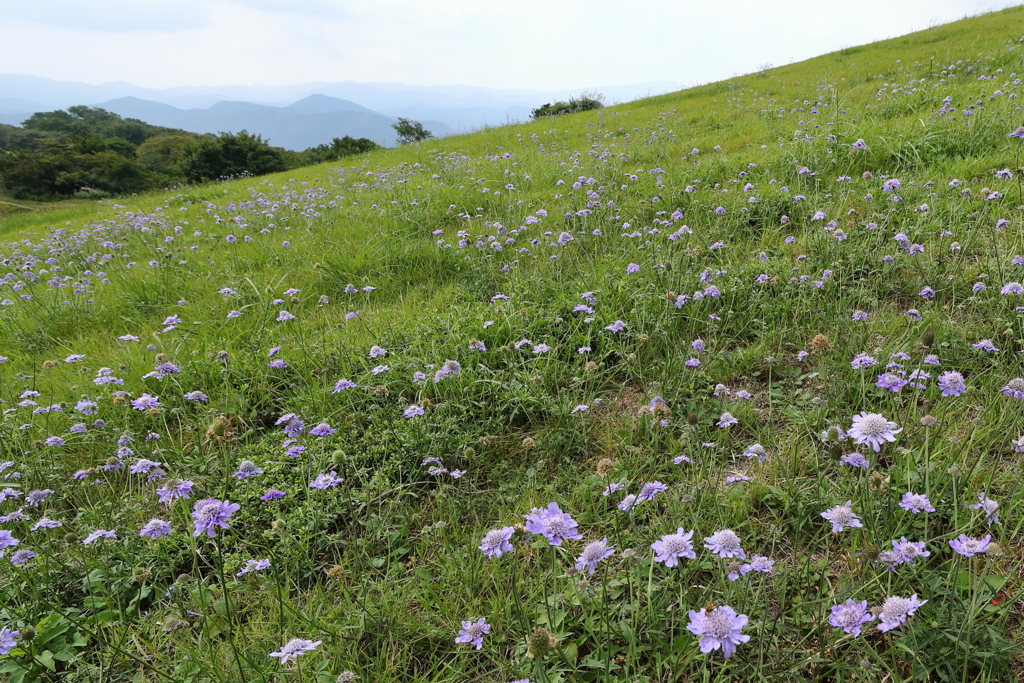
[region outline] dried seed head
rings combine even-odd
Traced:
[[[598,370],[598,364],[593,361],[588,361],[585,366],[585,372],[592,372]]]
[[[161,363],[165,362],[169,360],[168,356],[164,353],[161,352],[156,354],[154,358],[154,363]]]
[[[818,353],[828,351],[831,347],[831,342],[826,335],[818,333],[812,339],[810,345],[810,349],[812,353]]]
[[[613,468],[614,464],[611,458],[605,457],[599,460],[597,464],[597,474],[602,477],[605,477]]]
[[[542,657],[550,652],[559,642],[558,638],[551,632],[545,628],[539,626],[534,628],[528,638],[528,645],[527,656],[532,659],[539,656]]]

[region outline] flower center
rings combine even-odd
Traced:
[[[732,630],[732,620],[725,614],[714,610],[706,615],[705,620],[705,634],[719,640],[725,640]]]
[[[888,421],[881,415],[875,414],[871,414],[861,420],[859,424],[862,432],[867,435],[872,436],[877,436],[885,432],[888,428]]]

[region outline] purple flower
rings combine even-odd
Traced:
[[[577,559],[576,569],[580,571],[587,569],[589,574],[594,574],[598,562],[609,557],[615,553],[614,546],[608,546],[607,537],[599,541],[594,541],[588,544]]]
[[[1024,378],[1018,377],[1012,379],[1000,390],[1006,397],[1018,399],[1024,399]]]
[[[158,397],[149,395],[147,392],[138,398],[131,401],[131,406],[136,410],[141,410],[154,409],[160,406]]]
[[[296,414],[290,413],[281,417],[275,422],[275,426],[283,425],[283,432],[290,438],[298,438],[305,430],[305,424]]]
[[[738,424],[738,419],[733,416],[730,412],[723,412],[720,417],[719,421],[716,425],[720,428],[727,428],[734,424]]]
[[[741,455],[750,459],[757,457],[759,460],[762,464],[768,456],[767,452],[761,444],[753,444],[745,449]]]
[[[279,652],[268,653],[270,657],[280,658],[281,665],[285,663],[290,659],[297,660],[298,656],[315,649],[323,641],[314,641],[295,638],[290,640],[283,646]]]
[[[904,509],[916,514],[923,511],[928,512],[936,512],[928,499],[925,495],[911,492],[908,492],[903,495],[899,506]]]
[[[994,345],[990,339],[981,339],[978,343],[972,344],[972,347],[983,350],[987,352],[998,352],[999,349]]]
[[[878,376],[875,386],[892,391],[893,393],[897,393],[910,382],[902,377],[902,373],[892,372],[886,372]]]
[[[373,358],[382,357],[387,355],[387,350],[377,345],[372,345],[368,356],[372,359]]]
[[[739,568],[739,573],[744,576],[751,572],[772,573],[774,568],[775,560],[761,555],[755,554],[748,563],[743,564]]]
[[[867,149],[867,145],[863,139],[857,139],[851,146],[852,149]]]
[[[336,471],[331,471],[328,473],[323,473],[318,475],[314,480],[309,483],[308,487],[323,490],[330,488],[334,488],[344,481],[344,479],[337,476]]]
[[[2,627],[0,630],[0,656],[7,656],[17,645],[17,639],[21,631],[11,630],[6,627]]]
[[[963,375],[959,372],[951,371],[940,375],[937,382],[939,387],[942,391],[941,396],[945,397],[950,396],[958,396],[966,392],[967,388]]]
[[[331,428],[329,424],[325,422],[321,422],[309,430],[309,434],[313,436],[322,437],[329,436],[335,433],[337,430]]]
[[[617,333],[625,329],[627,325],[623,320],[617,320],[610,325],[606,326],[604,329],[612,332]]]
[[[403,413],[406,418],[412,418],[423,415],[425,411],[423,407],[413,404],[408,407]]]
[[[237,471],[233,472],[233,476],[236,480],[241,481],[249,477],[264,473],[263,471],[250,460],[243,460],[240,464]]]
[[[4,530],[0,530],[0,557],[3,557],[3,549],[15,546],[19,544],[21,540],[14,538],[10,531]]]
[[[514,528],[510,526],[506,526],[498,529],[494,529],[487,532],[484,537],[479,548],[490,559],[500,558],[503,554],[513,552],[514,549],[510,542],[510,538],[515,532]]]
[[[684,363],[689,367],[699,367],[701,363],[700,363],[699,359],[691,357]]]
[[[285,492],[273,488],[269,488],[264,495],[260,496],[260,500],[267,501],[279,499],[285,497]]]
[[[236,573],[235,577],[240,577],[252,572],[264,571],[272,565],[268,559],[263,559],[261,560],[249,559],[240,571]]]
[[[172,479],[167,481],[164,487],[156,490],[159,497],[159,502],[164,503],[169,503],[178,498],[189,499],[194,483],[188,480]]]
[[[240,505],[209,498],[197,501],[193,507],[192,516],[194,521],[195,529],[193,536],[199,536],[204,532],[210,537],[216,537],[215,526],[224,529],[230,528],[227,522],[232,513],[240,509]]]
[[[840,460],[846,464],[855,467],[859,467],[867,469],[871,466],[869,463],[860,453],[854,452],[841,456]]]
[[[958,553],[967,559],[977,554],[986,553],[990,544],[991,539],[991,535],[987,535],[983,538],[979,539],[968,537],[962,533],[958,538],[949,541],[949,545]]]
[[[703,538],[705,542],[705,547],[722,558],[729,558],[733,557],[741,559],[746,559],[746,555],[742,549],[740,539],[736,533],[729,529],[723,529],[715,532],[712,536]]]
[[[847,501],[846,505],[837,505],[822,513],[820,513],[822,517],[832,523],[832,533],[837,533],[848,527],[863,527],[860,518],[851,510],[852,501]]]
[[[297,317],[286,310],[282,309],[277,316],[276,321],[281,322],[291,320]]]
[[[1014,294],[1020,294],[1024,293],[1024,286],[1017,282],[1011,282],[1004,285],[1001,289],[1001,294],[1005,295]]]
[[[64,525],[60,522],[44,516],[39,519],[31,528],[31,531],[35,531],[41,529],[47,529],[58,528]]]
[[[902,563],[911,563],[918,557],[928,557],[931,553],[927,550],[924,542],[916,542],[908,541],[904,536],[898,541],[892,540],[893,551],[898,554]]]
[[[640,493],[636,499],[636,503],[640,503],[654,498],[654,496],[667,490],[668,486],[656,480],[644,484],[641,489]]]
[[[998,511],[999,503],[987,497],[986,493],[983,492],[978,495],[979,503],[972,504],[971,508],[984,510],[986,516],[985,521],[987,525],[999,524],[999,515]]]
[[[895,435],[902,431],[895,422],[887,420],[880,414],[863,412],[859,416],[855,415],[852,419],[853,424],[847,433],[856,443],[862,445],[870,445],[875,452],[879,452],[881,444],[895,441]]]
[[[552,546],[561,546],[564,540],[578,540],[583,537],[576,531],[577,523],[570,515],[561,511],[558,505],[552,501],[546,508],[532,508],[531,513],[525,516],[525,528],[531,533],[544,536]]]
[[[664,563],[668,568],[677,566],[679,558],[695,559],[696,555],[691,541],[694,531],[685,532],[681,526],[676,533],[662,536],[659,540],[654,542],[651,547],[655,552],[655,561]]]
[[[45,501],[47,497],[55,492],[49,489],[38,490],[33,490],[28,493],[25,498],[25,502],[30,506],[34,507]]]
[[[335,394],[347,389],[354,388],[357,386],[355,383],[345,378],[338,380],[331,394]]]
[[[196,402],[208,402],[208,396],[204,393],[200,391],[193,391],[184,394],[184,398],[191,401]]]
[[[617,509],[628,512],[637,504],[637,494],[630,494],[625,496],[622,501],[618,504]]]
[[[732,607],[725,605],[720,605],[711,610],[689,611],[689,622],[686,629],[700,637],[699,646],[702,653],[706,654],[720,648],[724,657],[729,658],[735,651],[736,645],[749,641],[750,635],[743,635],[741,631],[748,621],[747,615],[738,615]]]
[[[12,565],[19,565],[24,564],[36,556],[35,552],[25,549],[20,550],[11,555],[10,561]]]
[[[908,616],[913,615],[916,610],[927,602],[918,599],[916,593],[908,598],[894,596],[887,598],[880,611],[878,631],[886,632],[892,630],[905,623]]]
[[[829,623],[836,628],[842,628],[844,632],[859,637],[863,625],[873,620],[874,616],[868,611],[867,601],[857,602],[848,598],[843,605],[834,605],[831,609],[831,614],[829,618]]]
[[[170,535],[173,531],[169,523],[163,520],[154,518],[145,524],[140,531],[139,535],[142,537],[153,538],[158,538],[163,536]]]
[[[470,644],[478,650],[482,649],[482,644],[483,636],[489,633],[491,626],[485,623],[485,618],[481,617],[476,623],[471,620],[461,622],[462,627],[458,632],[455,643],[459,644],[463,643]]]
[[[96,529],[86,536],[82,543],[85,544],[90,544],[100,538],[106,538],[117,539],[115,530]]]

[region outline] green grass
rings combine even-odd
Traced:
[[[333,681],[348,670],[368,681],[1013,681],[1021,677],[1021,424],[1024,404],[1000,391],[1024,370],[1023,297],[1000,290],[1024,279],[1019,139],[1024,10],[1018,7],[735,79],[610,108],[378,152],[348,163],[151,195],[0,214],[0,304],[0,463],[2,528],[20,541],[0,563],[0,627],[22,632],[0,668],[12,681]],[[828,624],[832,605],[913,595],[928,601],[901,626],[883,634],[874,620],[856,637]],[[749,616],[735,655],[701,654],[687,614],[711,603]],[[724,528],[737,532],[746,555],[772,558],[774,570],[729,580],[730,561],[713,555],[700,540]],[[553,501],[574,518],[581,537],[557,547],[523,533],[526,514]],[[862,411],[882,414],[902,429],[879,451],[835,437]],[[192,505],[205,497],[240,504],[215,537],[193,536]],[[671,568],[655,561],[650,544],[680,528],[693,532],[695,556]],[[894,393],[875,384],[891,361],[931,376]],[[591,576],[573,568],[586,543],[607,538],[616,550]],[[514,552],[489,561],[477,547],[488,530],[512,526]],[[878,557],[904,536],[931,553],[890,570]],[[288,443],[279,420],[290,413],[336,431]],[[480,650],[454,644],[461,621],[484,617],[491,626]],[[848,501],[864,525],[833,534],[822,512]],[[268,656],[294,637],[323,642],[294,665]],[[948,543],[962,534],[994,541],[988,552],[964,559]],[[156,491],[176,478],[194,482],[190,499],[160,503]],[[616,506],[654,480],[668,488],[627,513]],[[964,375],[967,392],[944,398],[936,379],[951,370]],[[549,652],[527,657],[528,636],[547,628],[558,642]],[[905,492],[925,494],[936,511],[916,515],[898,506]],[[138,533],[151,518],[168,521],[175,533],[149,541]],[[982,493],[999,502],[1000,525],[971,507]],[[129,471],[141,457],[161,463],[163,481]],[[323,491],[308,484],[329,471],[345,481]],[[246,459],[264,471],[241,482],[233,474]],[[251,559],[269,559],[269,569],[235,577]],[[839,460],[855,450],[871,462],[861,470]],[[53,489],[37,507],[25,503],[27,491]],[[142,394],[160,397],[158,408],[132,409]],[[116,529],[116,537],[82,542],[95,529]],[[850,365],[863,352],[879,361],[865,370]],[[446,361],[458,361],[459,372],[433,380]],[[769,454],[763,462],[742,454],[755,443]],[[36,553],[26,564],[8,563],[19,549]],[[31,530],[43,515],[63,526]],[[260,500],[270,487],[287,493],[280,500]],[[972,346],[984,338],[1000,349],[990,353]],[[94,384],[104,372],[124,383]],[[431,475],[431,457],[448,471]]]

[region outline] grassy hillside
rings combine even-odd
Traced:
[[[1021,180],[1024,9],[1016,8],[734,79],[611,108],[374,153],[355,162],[41,213],[0,214],[0,516],[0,671],[15,681],[512,681],[1013,681],[1021,674],[1021,454],[1024,450],[1024,201]]]

